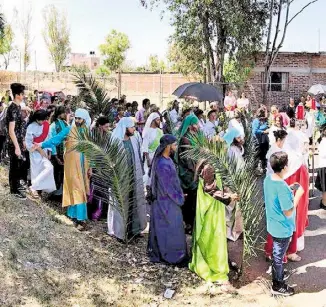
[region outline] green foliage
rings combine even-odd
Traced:
[[[67,68],[63,67],[62,71],[69,71],[74,73],[78,72],[85,73],[90,73],[90,71],[89,67],[84,64],[82,65],[77,65],[79,66],[73,65],[72,66]]]
[[[71,50],[70,45],[70,32],[67,23],[66,17],[63,13],[58,11],[54,5],[50,5],[44,10],[43,15],[44,19],[45,27],[42,33],[43,37],[48,49],[53,63],[54,63],[56,72],[60,72],[67,57]]]
[[[253,67],[253,65],[246,65],[243,63],[239,63],[234,60],[230,59],[229,59],[225,61],[224,68],[224,81],[228,83],[231,83],[242,84],[248,80],[251,71]]]
[[[86,105],[87,110],[90,112],[90,116],[93,118],[97,117],[101,115],[108,115],[111,107],[112,107],[109,96],[105,89],[101,85],[92,75],[86,75],[85,73],[77,71],[74,75],[75,77],[75,84],[79,92],[78,96],[80,101],[83,101]],[[110,120],[113,121],[113,119]]]
[[[121,215],[126,226],[128,222],[128,208],[132,205],[135,200],[130,197],[131,192],[135,182],[133,169],[129,166],[127,158],[128,156],[126,151],[120,141],[118,141],[112,138],[111,134],[102,134],[94,130],[94,131],[82,134],[78,134],[76,137],[78,140],[76,147],[73,149],[85,154],[86,158],[96,171],[94,175],[104,186],[104,192],[110,194],[109,202],[112,207],[113,205]]]
[[[194,76],[196,75],[203,76],[204,73],[203,66],[204,57],[202,52],[196,46],[192,45],[186,45],[182,43],[171,43],[169,47],[168,54],[168,60],[172,65],[171,70],[180,73],[186,76]]]
[[[251,54],[252,52],[261,48],[261,43],[266,25],[266,19],[268,12],[268,7],[265,0],[250,1],[246,0],[232,1],[234,0],[163,0],[166,9],[169,13],[171,24],[174,28],[174,32],[171,38],[174,44],[177,44],[179,50],[183,57],[193,62],[191,73],[200,73],[204,63],[207,70],[207,76],[214,81],[223,81],[223,71],[224,59],[226,55],[235,60],[241,59]],[[155,7],[163,3],[159,0],[140,0],[144,6],[148,5]]]
[[[111,71],[105,66],[102,65],[100,66],[96,69],[96,74],[98,75],[105,76],[109,76],[111,75]]]
[[[11,26],[7,24],[4,28],[3,34],[0,38],[0,54],[3,56],[5,69],[7,69],[11,60],[17,57],[17,51],[13,44],[14,42],[14,33]]]
[[[249,118],[245,118],[245,131],[246,135],[245,158],[245,164],[239,167],[235,158],[228,156],[225,143],[221,141],[213,142],[203,138],[194,140],[194,145],[186,151],[187,158],[192,159],[197,162],[203,160],[214,167],[216,171],[221,178],[224,186],[230,188],[232,192],[239,194],[239,201],[237,205],[241,210],[244,222],[244,260],[248,260],[250,257],[257,256],[256,252],[258,243],[261,243],[261,223],[264,213],[264,208],[255,171],[256,167],[257,147],[256,142],[251,133],[251,126]]]
[[[113,29],[106,38],[106,42],[100,45],[99,48],[102,55],[106,57],[104,63],[107,68],[112,71],[116,71],[121,68],[121,64],[122,65],[126,58],[126,53],[130,46],[130,42],[128,37],[126,34],[119,32]]]
[[[159,60],[157,55],[150,55],[149,60],[149,70],[153,72],[159,72],[160,69],[159,64]]]

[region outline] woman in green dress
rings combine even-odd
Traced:
[[[228,284],[228,278],[229,270],[226,216],[226,212],[225,207],[237,199],[237,195],[230,193],[225,193],[222,188],[222,182],[216,177],[214,168],[211,165],[205,164],[205,161],[200,163],[197,168],[200,175],[198,188],[195,226],[193,235],[192,260],[189,266],[190,270],[194,272],[206,281],[215,282],[223,284]]]

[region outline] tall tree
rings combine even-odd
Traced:
[[[208,81],[223,81],[223,69],[225,56],[238,60],[261,47],[261,41],[268,11],[266,4],[266,0],[200,0],[154,0],[148,1],[152,6],[163,2],[170,13],[171,19],[171,25],[176,29],[172,36],[173,40],[181,46],[181,50],[187,50],[190,46],[202,53],[206,68]],[[142,4],[146,6],[148,4],[146,0],[141,0]]]
[[[205,71],[203,65],[205,59],[201,50],[193,46],[194,45],[183,46],[183,44],[172,42],[169,47],[167,58],[171,65],[171,70],[182,74],[186,76],[193,76],[198,77],[196,76],[202,77],[203,81],[205,78]]]
[[[0,53],[2,56],[4,61],[4,65],[5,69],[7,69],[9,65],[11,60],[17,58],[17,50],[13,43],[14,43],[14,34],[11,26],[9,24],[5,26],[3,35],[0,39]]]
[[[112,30],[108,35],[105,43],[100,45],[99,48],[102,55],[106,57],[104,61],[104,65],[110,70],[115,72],[120,69],[122,65],[126,58],[126,53],[130,47],[130,43],[129,39],[127,35],[116,30]]]
[[[267,30],[266,36],[265,53],[265,59],[264,82],[263,99],[263,103],[266,103],[267,92],[270,84],[271,73],[271,69],[277,56],[279,52],[282,47],[286,37],[288,27],[296,17],[300,15],[307,8],[312,4],[319,0],[313,0],[308,2],[299,10],[295,13],[291,15],[291,5],[297,0],[269,0],[269,14]],[[277,21],[274,29],[273,22]]]
[[[22,50],[23,56],[22,55],[23,63],[23,70],[26,71],[28,66],[29,66],[31,57],[30,54],[30,47],[32,43],[33,39],[31,35],[31,27],[33,15],[33,7],[30,5],[28,6],[26,14],[24,10],[20,11],[22,13],[18,14],[18,11],[15,7],[16,15],[18,16],[19,26],[21,32],[23,37],[23,46]]]
[[[160,70],[160,63],[157,55],[150,55],[149,58],[149,70],[152,72],[159,72]]]
[[[49,51],[51,58],[52,62],[54,63],[56,72],[60,72],[62,69],[65,61],[71,50],[70,45],[70,31],[67,22],[67,18],[63,12],[59,12],[54,5],[50,5],[44,10],[43,14],[45,26],[43,32],[43,37]]]

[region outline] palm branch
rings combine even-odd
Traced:
[[[166,112],[167,118],[166,123],[168,127],[168,129],[171,133],[172,135],[177,136],[178,132],[178,130],[176,126],[171,119],[170,113],[168,109]]]
[[[105,116],[109,115],[110,117],[110,112],[109,112],[112,107],[111,101],[107,91],[103,88],[98,80],[90,74],[86,75],[83,71],[76,71],[74,75],[75,79],[74,82],[79,91],[80,100],[84,101],[89,112],[92,118],[97,117],[101,115]],[[114,120],[112,117],[111,119],[112,123]]]
[[[251,134],[251,125],[247,124],[245,128],[247,141],[244,166],[239,169],[236,159],[228,156],[226,147],[223,142],[213,142],[203,138],[196,138],[192,140],[193,145],[189,147],[185,154],[187,158],[192,159],[196,162],[205,160],[214,167],[217,173],[221,178],[224,186],[230,188],[233,192],[238,194],[240,199],[237,205],[240,209],[242,213],[244,225],[244,247],[243,260],[247,260],[252,257],[257,255],[258,243],[261,239],[261,224],[264,209],[263,202],[257,182],[257,178],[255,174],[257,151],[256,143]]]
[[[133,170],[128,163],[127,153],[121,142],[115,139],[109,134],[103,135],[95,130],[91,132],[79,133],[75,137],[77,141],[73,150],[83,153],[90,164],[95,171],[93,176],[100,182],[103,188],[103,192],[109,194],[109,199],[110,205],[114,206],[116,210],[120,213],[126,226],[128,222],[128,208],[133,207],[135,200],[131,193],[133,189],[135,180]],[[124,239],[127,243],[127,238]]]

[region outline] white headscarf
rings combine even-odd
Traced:
[[[151,126],[152,122],[158,118],[160,118],[160,115],[158,113],[154,112],[155,113],[151,113],[147,120],[142,134],[143,138],[145,137],[149,130]]]
[[[303,164],[302,157],[291,149],[289,146],[285,145],[284,144],[283,148],[279,148],[275,142],[274,144],[272,144],[266,156],[267,162],[267,175],[272,174],[274,173],[270,165],[270,158],[274,153],[279,152],[284,152],[288,154],[288,170],[286,174],[284,179],[286,179],[294,174]]]
[[[122,141],[124,138],[126,133],[126,129],[129,128],[131,128],[135,126],[135,124],[134,120],[130,117],[124,117],[120,119],[115,129],[113,130],[112,135],[113,138]]]
[[[82,118],[84,121],[85,119],[85,124],[87,128],[89,128],[91,124],[91,119],[89,113],[86,109],[78,108],[80,109],[77,109],[75,113],[75,117]]]

